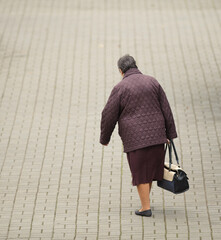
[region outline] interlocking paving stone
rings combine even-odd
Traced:
[[[179,1],[147,0],[84,1],[60,0],[0,0],[0,7],[0,182],[0,239],[89,239],[161,239],[220,239],[221,225],[221,100],[221,57],[220,44],[221,2],[217,0],[187,0]],[[99,143],[101,112],[114,85],[120,81],[121,77],[117,69],[117,59],[125,53],[129,53],[134,56],[142,73],[154,76],[164,88],[173,111],[178,134],[175,142],[182,166],[188,174],[191,188],[185,194],[174,195],[161,189],[154,182],[151,194],[151,206],[153,214],[151,218],[143,218],[133,213],[141,206],[136,187],[131,186],[131,176],[129,168],[116,127],[108,147],[102,147]]]

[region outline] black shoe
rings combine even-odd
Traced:
[[[135,213],[137,215],[149,217],[153,214],[152,213],[151,209],[147,209],[149,210],[146,210],[139,212],[139,210],[136,210]]]

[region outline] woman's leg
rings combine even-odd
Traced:
[[[142,211],[150,209],[150,201],[149,196],[150,188],[150,184],[148,183],[144,183],[146,184],[141,184],[137,185],[137,189],[139,194],[142,206],[142,208],[138,211]]]
[[[152,182],[148,183],[150,184],[149,189],[149,193],[150,193],[152,185]]]

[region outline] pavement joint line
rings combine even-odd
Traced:
[[[55,229],[55,222],[57,211],[58,203],[58,199],[60,190],[61,182],[61,177],[62,175],[64,162],[67,138],[67,134],[69,126],[70,118],[71,117],[68,117],[67,124],[65,131],[65,143],[64,143],[62,159],[60,171],[59,175],[58,188],[56,195],[56,198],[55,207],[53,221],[52,234],[51,239],[54,239]],[[58,53],[58,59],[60,58],[61,54],[61,48],[63,41],[63,31],[65,19],[65,14],[67,9],[67,5],[65,3],[65,11],[63,11],[62,23],[61,25],[62,31],[61,29],[61,34],[59,42]],[[71,93],[69,99],[68,116],[70,116],[71,102],[72,93],[73,89],[73,81],[71,81]],[[57,65],[56,70],[57,70],[56,75],[56,83],[57,81],[59,65],[59,61],[57,61]],[[64,235],[65,237],[65,234]]]
[[[204,171],[202,159],[202,155],[201,151],[200,151],[201,165],[203,180],[204,191],[204,195],[206,203],[208,219],[210,227],[211,240],[212,239],[213,239],[212,231],[211,227],[211,223],[209,211],[208,206],[208,202],[206,194],[206,187],[205,182]],[[195,110],[194,104],[193,101],[193,96],[191,86],[189,82],[189,75],[185,61],[185,59],[183,51],[182,44],[180,40],[180,36],[178,33],[181,49],[182,54],[184,61],[183,60],[184,66],[184,68],[186,72],[187,79],[187,83],[189,87],[191,96],[191,102],[193,110]],[[199,133],[198,128],[196,123],[197,134],[198,140],[199,138]],[[195,123],[197,122],[196,117],[195,111],[193,111],[195,122]],[[200,150],[201,150],[201,145],[199,140],[199,145]],[[187,11],[189,14],[188,10],[189,10],[187,6],[186,5]],[[192,24],[191,24],[191,27],[193,33],[193,29]],[[190,19],[190,23],[193,23],[191,22],[191,17]],[[185,2],[186,4],[186,1]],[[177,24],[176,25],[177,27]],[[179,31],[178,32],[179,34]],[[197,49],[197,46],[196,47]]]
[[[33,225],[34,217],[36,209],[37,198],[38,196],[40,185],[42,171],[44,163],[47,146],[49,133],[51,124],[49,122],[49,128],[48,126],[47,133],[46,142],[44,150],[44,156],[43,160],[41,164],[39,176],[38,181],[37,190],[35,195],[34,204],[31,221],[29,234],[28,239],[32,238],[31,237]],[[46,55],[42,54],[41,65],[40,70],[40,74],[38,84],[37,94],[36,94],[34,111],[35,110],[37,103],[38,96],[40,87],[42,70],[43,70],[43,63]],[[51,7],[50,16],[48,22],[48,26],[50,26],[51,22],[52,11],[53,7],[53,1]],[[47,41],[49,33],[47,30],[46,35],[46,40],[44,46],[44,54],[47,46]],[[53,107],[54,99],[53,100],[52,106],[51,109],[50,114],[51,117],[52,116]],[[56,83],[55,85],[53,94],[53,98],[55,96],[56,87]],[[53,119],[50,117],[50,121]],[[35,114],[35,111],[34,112]],[[33,115],[34,117],[34,114]],[[33,121],[32,122],[33,124]],[[32,126],[31,127],[32,129]]]
[[[77,230],[78,224],[77,226],[78,216],[78,210],[80,194],[80,189],[82,177],[82,171],[84,162],[85,154],[85,147],[86,133],[88,121],[88,120],[87,116],[84,125],[84,137],[83,141],[82,158],[80,170],[80,178],[78,191],[77,206],[76,214],[75,219],[75,231],[74,240],[76,239],[77,235]],[[87,87],[87,93],[86,110],[86,117],[88,114],[89,96],[90,84],[90,80],[89,82],[90,76],[90,68],[88,68],[88,72]],[[88,58],[89,64],[91,60],[91,49],[89,52]],[[90,30],[90,43],[91,41],[91,35],[92,37],[91,31],[91,27]],[[93,13],[91,10],[91,15],[92,17]]]
[[[15,195],[13,201],[13,206],[11,210],[9,224],[8,223],[7,234],[7,239],[8,237],[11,224],[12,217],[14,209],[16,198],[18,190],[21,177],[21,174],[23,170],[23,167],[25,159],[22,162],[22,166],[20,172],[17,187],[15,193]],[[16,115],[18,111],[20,101],[21,97],[21,93],[23,89],[26,72],[24,71],[22,79],[22,86],[19,93],[19,98],[18,102],[16,106],[16,114],[14,115],[13,126],[11,129],[10,135],[11,137],[13,130],[14,125],[15,127],[15,122],[17,115]],[[0,173],[0,175],[2,174],[2,170],[3,170],[7,154],[11,138],[9,138],[4,159]],[[20,30],[21,24],[22,20],[23,22],[24,14],[22,14],[22,18],[20,22],[19,23],[19,29],[16,36],[16,39],[18,38],[18,34]],[[28,48],[28,52],[29,52],[32,44],[32,42],[31,40]],[[26,69],[28,58],[27,59],[25,65],[25,71]],[[16,40],[15,43],[12,49],[14,49],[17,42]],[[28,140],[27,142],[25,152],[26,153],[27,148],[28,144]],[[32,38],[33,36],[34,28],[33,27],[32,34]],[[25,5],[24,10],[27,8],[26,4],[23,5]],[[11,59],[9,70],[11,66]],[[7,80],[9,75],[9,73],[7,76]],[[29,137],[30,135],[30,130],[29,132]],[[13,51],[14,53],[14,50]],[[5,89],[4,90],[5,92]]]

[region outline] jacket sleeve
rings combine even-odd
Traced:
[[[168,139],[172,139],[177,137],[176,127],[175,125],[173,116],[170,105],[167,98],[165,93],[161,85],[159,83],[159,100],[162,112],[164,116],[166,129],[166,135]]]
[[[116,85],[112,90],[112,91],[104,108],[101,115],[101,119],[100,130],[101,130],[100,137],[100,143],[104,145],[108,144],[110,140],[111,136],[119,117],[120,113],[120,92],[118,87],[117,89]]]

